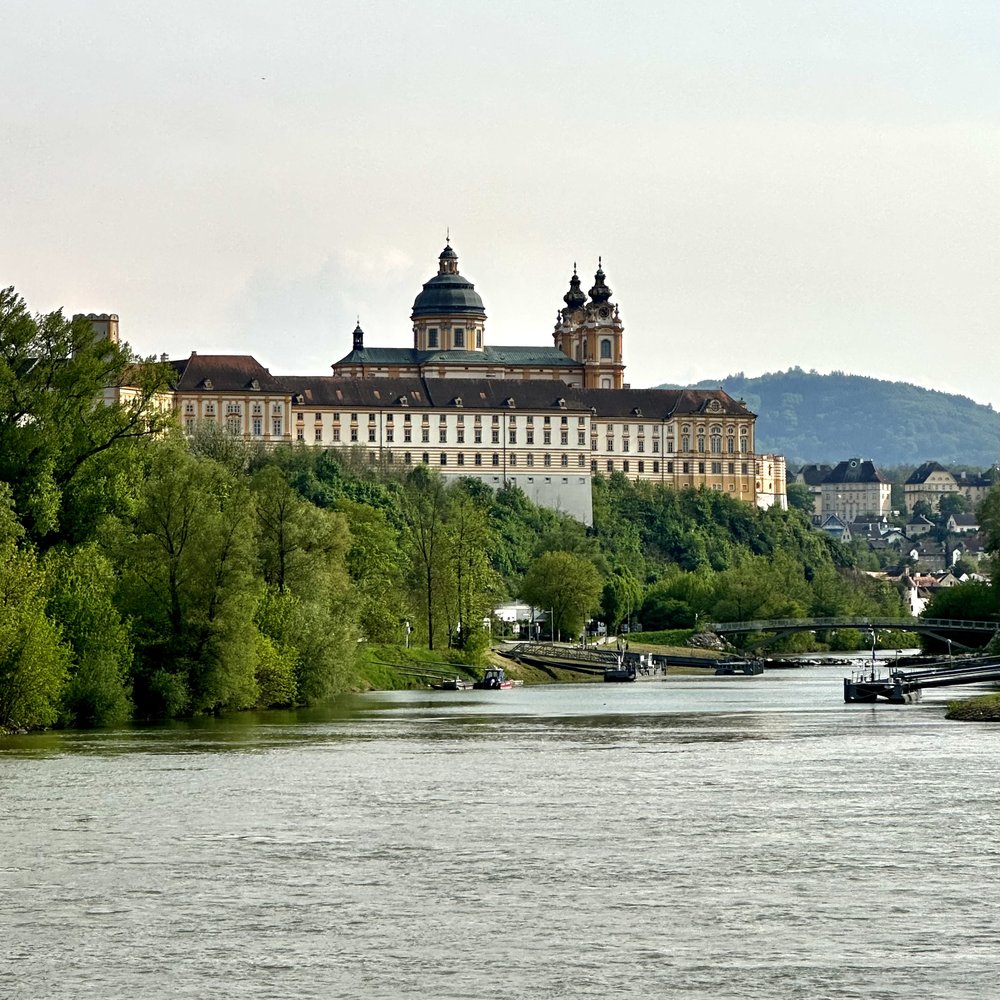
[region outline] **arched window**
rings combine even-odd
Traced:
[[[600,355],[601,359],[611,359],[612,355],[612,345],[611,340],[606,338],[601,340],[600,345]]]

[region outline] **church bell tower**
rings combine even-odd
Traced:
[[[623,338],[623,327],[617,305],[611,302],[612,291],[607,285],[600,259],[588,300],[582,289],[575,265],[568,292],[563,298],[566,307],[558,311],[554,335],[555,346],[568,356],[583,364],[583,388],[622,388],[624,371],[622,356]]]

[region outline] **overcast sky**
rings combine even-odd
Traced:
[[[412,346],[409,311],[422,283],[435,273],[448,226],[464,275],[474,281],[488,311],[487,344],[547,344],[575,260],[588,289],[600,254],[625,324],[626,377],[634,387],[774,371],[795,365],[909,381],[1000,405],[1000,8],[995,0],[735,0],[408,2],[145,2],[0,0],[6,37],[0,68],[1,150],[0,285],[14,285],[34,311],[117,312],[124,336],[139,353],[252,353],[275,373],[321,373],[347,352],[358,315],[370,346]]]

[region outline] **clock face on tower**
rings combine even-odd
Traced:
[[[607,319],[609,315],[609,311],[606,307],[602,307],[599,311],[600,318]]]

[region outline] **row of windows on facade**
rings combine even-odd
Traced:
[[[465,328],[452,328],[452,346],[456,348],[466,348]],[[439,332],[438,328],[428,328],[427,333],[428,348],[438,348],[440,345]],[[482,329],[478,328],[474,331],[475,345],[477,349],[482,348]]]
[[[724,475],[724,462],[678,462],[668,461],[663,463],[665,474],[670,475],[677,473],[684,475]],[[618,465],[612,460],[607,460],[605,469],[609,473],[620,471],[627,474],[633,471],[643,474],[650,470],[653,474],[661,474],[661,461],[655,460],[650,463],[651,469],[647,470],[645,460],[639,460],[633,464],[627,459]],[[460,452],[455,457],[456,466],[481,466],[485,465],[483,453],[475,453],[470,463],[466,463],[466,455]],[[518,453],[503,454],[504,465],[514,468],[519,466]],[[535,467],[535,456],[529,452],[524,458],[523,464],[530,468]],[[449,455],[442,451],[437,458],[440,466],[449,466]],[[404,452],[402,458],[403,464],[410,465],[415,461],[412,452]],[[490,465],[500,467],[502,463],[500,453],[492,453]],[[544,454],[541,463],[545,468],[554,465],[551,454]],[[418,461],[423,464],[431,464],[431,454],[424,451]],[[385,454],[384,459],[389,464],[395,464],[395,453],[390,451]],[[748,463],[742,462],[740,474],[745,477],[749,475]],[[590,465],[592,473],[599,472],[599,461],[591,460]],[[585,456],[579,455],[577,465],[585,469],[587,462]],[[728,475],[736,475],[736,463],[728,463]],[[563,467],[569,467],[569,456],[564,454],[559,464]],[[372,452],[369,458],[370,464],[375,464],[379,457]],[[729,491],[735,491],[735,483],[729,483]],[[744,483],[741,490],[746,491],[749,487]]]
[[[606,451],[631,451],[631,439],[625,436],[618,447],[613,437],[606,438]],[[226,418],[227,427],[234,435],[241,432],[241,414],[230,413]],[[251,419],[250,434],[259,437],[263,435],[263,417],[253,415]],[[271,436],[280,437],[283,431],[283,418],[272,417]],[[517,427],[508,428],[507,444],[514,445],[520,444]],[[711,453],[722,453],[722,439],[713,436],[709,440]],[[384,441],[388,444],[396,443],[394,428],[386,427]],[[430,428],[424,425],[420,432],[420,443],[430,443]],[[349,430],[349,442],[358,444],[361,440],[357,426]],[[472,443],[483,444],[482,427],[474,427]],[[569,447],[569,430],[560,430],[558,444]],[[552,430],[543,430],[541,444],[553,445]],[[413,439],[412,428],[404,426],[402,443],[411,443]],[[500,444],[500,429],[490,429],[490,444]],[[192,434],[196,426],[194,416],[186,415],[185,428]],[[456,444],[466,444],[464,427],[456,428]],[[527,429],[524,442],[528,446],[535,445],[534,430]],[[578,447],[586,447],[586,433],[578,430],[576,441]],[[448,444],[448,429],[440,428],[438,434],[439,443]],[[341,443],[340,427],[334,427],[332,431],[332,443]],[[377,443],[377,430],[369,427],[367,436],[369,443]],[[314,442],[323,441],[322,427],[316,426],[313,435]],[[690,440],[687,436],[681,438],[681,452],[690,451]],[[643,454],[646,450],[644,438],[637,438],[636,451]],[[697,440],[697,452],[705,453],[705,438],[700,436]],[[727,438],[727,451],[732,454],[736,452],[734,438]],[[748,439],[740,437],[740,453],[748,452]],[[297,440],[305,441],[305,427],[299,426],[296,431]],[[660,448],[659,438],[653,438],[651,451],[658,454]],[[674,453],[674,440],[668,438],[665,447],[667,453]],[[598,437],[591,437],[591,451],[598,451]]]
[[[601,339],[599,349],[599,355],[601,360],[609,360],[613,358],[612,342],[608,339]],[[574,357],[576,361],[585,360],[590,360],[587,355],[585,345],[577,342],[574,349]]]
[[[707,429],[701,427],[693,428],[696,439],[703,442],[707,435],[712,443],[711,451],[721,451],[723,431],[722,425],[713,425]],[[622,423],[617,426],[621,433],[627,437],[633,430],[638,436],[655,433],[656,425]],[[681,429],[682,450],[689,450],[692,433],[691,424],[682,424]],[[450,419],[460,427],[465,423],[465,416],[440,414],[438,420],[440,425],[445,425]],[[229,401],[226,405],[226,416],[242,416],[242,403]],[[598,425],[593,429],[597,431],[603,430],[610,435],[616,428],[615,423]],[[731,425],[725,428],[727,442],[735,440],[736,428]],[[185,416],[195,416],[195,403],[188,401],[185,405]],[[209,401],[205,406],[205,415],[215,416],[215,404]],[[283,403],[276,402],[272,406],[272,411],[275,415],[284,413]],[[526,427],[534,426],[534,415],[521,415]],[[517,425],[518,415],[511,414],[506,417],[507,426]],[[253,415],[262,415],[262,404],[254,403],[251,411]],[[386,426],[394,425],[394,415],[390,413],[384,416]],[[368,422],[371,426],[377,422],[377,414],[368,412]],[[332,416],[334,425],[341,423],[341,413],[335,411]],[[412,414],[402,414],[404,424],[413,423]],[[491,417],[491,424],[499,425],[501,416],[494,413]],[[360,423],[358,413],[350,413],[351,424]],[[570,419],[567,415],[560,418],[560,426],[569,426]],[[430,422],[430,414],[421,415],[421,423],[427,426]],[[296,421],[302,423],[307,415],[300,411],[296,413]],[[577,426],[586,426],[586,417],[577,416]],[[542,420],[543,426],[551,426],[551,416],[543,416]],[[481,425],[483,421],[482,415],[473,416],[474,425]],[[318,424],[323,418],[322,412],[315,412],[313,418]],[[703,443],[696,449],[702,451],[706,450]],[[673,433],[674,427],[668,427],[668,434]],[[741,443],[746,437],[741,432]],[[735,445],[727,449],[733,452]]]

